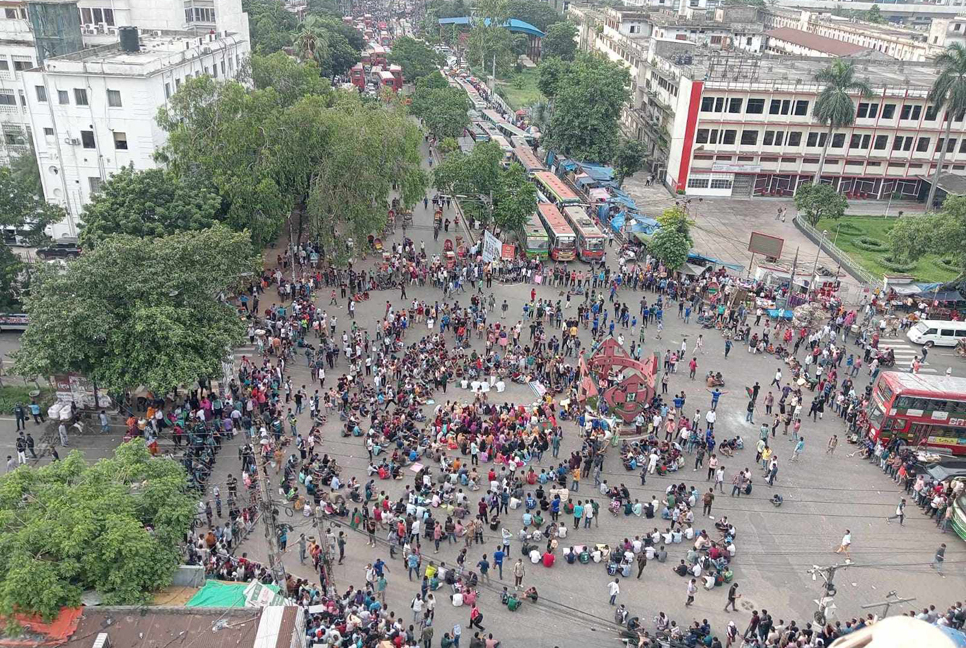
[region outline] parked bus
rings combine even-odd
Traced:
[[[547,202],[540,202],[538,205],[537,214],[549,237],[550,251],[550,258],[559,261],[570,261],[576,257],[576,236],[564,217],[555,206]]]
[[[506,121],[503,121],[496,124],[497,127],[505,137],[517,137],[523,139],[529,146],[533,146],[537,141],[535,137]]]
[[[966,455],[966,378],[889,371],[881,373],[877,380],[866,412],[872,438],[887,441],[896,435],[909,445],[942,448],[956,455]]]
[[[513,148],[514,156],[517,162],[521,164],[528,176],[532,178],[535,173],[547,171],[546,167],[540,161],[530,148],[518,145]]]
[[[517,233],[518,242],[522,250],[528,258],[539,258],[544,259],[548,257],[550,248],[549,237],[545,228],[536,212],[531,215],[529,219],[520,229]]]
[[[578,195],[566,185],[564,181],[550,171],[535,173],[532,179],[538,190],[543,196],[546,201],[552,203],[560,209],[569,205],[583,205],[582,201]]]
[[[504,158],[503,162],[504,166],[508,166],[513,159],[514,149],[505,138],[499,135],[491,137],[491,141],[492,141],[498,144],[503,151],[504,154]]]
[[[602,259],[605,253],[606,239],[594,222],[587,214],[582,205],[568,205],[563,208],[563,215],[577,236],[577,248],[579,259],[586,261],[594,261]]]

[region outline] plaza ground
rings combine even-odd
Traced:
[[[806,449],[799,463],[788,463],[792,444],[780,435],[774,442],[780,462],[777,484],[769,489],[756,469],[753,494],[740,499],[718,494],[712,513],[717,518],[726,514],[738,529],[734,575],[742,596],[737,613],[723,613],[726,590],[699,591],[694,606],[685,609],[685,581],[670,570],[687,552],[686,544],[671,545],[667,564],[649,563],[641,579],[622,580],[619,599],[651,629],[653,617],[662,610],[681,625],[707,618],[720,638],[729,619],[745,630],[752,609],[766,608],[777,619],[810,621],[821,586],[806,570],[845,562],[832,552],[847,528],[853,532],[853,565],[837,573],[839,620],[867,613],[860,606],[882,601],[890,590],[917,600],[911,605],[893,607],[892,614],[930,604],[942,607],[961,599],[966,580],[966,549],[956,535],[939,535],[934,524],[912,506],[904,526],[886,523],[902,493],[877,467],[849,455],[855,449],[843,441],[834,455],[825,455],[825,444],[832,433],[844,438],[844,428],[831,412],[825,420],[803,422]],[[508,570],[521,552],[515,535],[523,525],[519,509],[503,520],[515,537],[502,582],[493,571],[493,582],[480,589],[483,625],[507,646],[547,647],[619,646],[607,597],[608,577],[602,564],[569,565],[560,559],[552,569],[526,562],[525,586],[535,585],[541,600],[512,613],[499,604],[499,590],[512,583]],[[669,393],[685,392],[688,412],[709,407],[711,397],[699,377],[709,370],[722,371],[727,382],[718,410],[717,439],[741,435],[748,447],[725,461],[727,483],[738,469],[753,467],[753,443],[764,412],[755,413],[755,424],[746,424],[744,388],[759,380],[764,390],[780,364],[772,356],[750,354],[739,344],[725,361],[720,334],[681,322],[669,308],[662,340],[655,339],[656,329],[647,329],[646,350],[658,352],[679,347],[684,339],[693,351],[698,334],[705,337],[705,354],[697,356],[699,380],[690,381],[686,372],[670,376]],[[774,221],[776,201],[708,201],[698,205],[699,250],[713,256],[714,229],[727,227],[732,243],[718,239],[719,256],[741,257],[741,240],[749,228],[788,232],[789,240],[807,250],[791,223]],[[409,607],[419,582],[409,582],[400,559],[389,560],[386,543],[367,548],[363,535],[349,530],[343,519],[335,521],[349,536],[345,562],[334,570],[339,588],[363,585],[366,565],[381,557],[389,563],[388,607],[405,620],[412,619]],[[562,545],[616,543],[666,526],[662,521],[612,515],[586,478],[574,498],[599,498],[599,527],[571,531]],[[625,472],[615,449],[609,449],[602,474],[609,484],[626,484],[635,499],[660,498],[671,483],[696,484],[700,491],[707,491],[706,470],[685,469],[664,477],[651,476],[643,487],[637,472]],[[337,459],[347,476],[366,481],[367,454],[361,438],[341,437],[338,417],[329,417],[321,451]],[[80,449],[91,461],[110,454],[121,441],[123,425],[117,425],[106,435],[91,433],[70,438],[71,449]],[[437,593],[436,642],[458,622],[468,639],[469,608],[454,608],[443,590]],[[318,535],[309,522],[283,513],[296,529],[290,536],[284,566],[294,574],[315,580],[311,565],[298,563],[297,535]],[[386,301],[402,307],[398,291],[381,291],[357,306],[356,324],[370,329],[383,315]],[[417,205],[414,225],[406,234],[417,242],[425,240],[428,255],[440,253],[445,239],[455,237],[452,229],[433,242],[431,214]],[[518,320],[532,286],[493,284],[497,302],[509,301],[508,325]],[[239,475],[238,436],[219,453],[211,483],[224,485],[227,474]],[[966,376],[966,365],[949,350],[934,349],[924,372],[936,374],[952,366],[954,375]],[[512,383],[503,394],[490,393],[491,401],[529,404],[535,399],[530,388]],[[12,454],[15,435],[12,415],[0,417],[0,453]],[[238,550],[265,562],[266,548],[260,527]],[[430,543],[423,543],[424,559],[455,563],[458,547],[444,544],[436,555]],[[565,422],[561,458],[580,448],[581,439],[574,423]],[[487,531],[485,546],[474,545],[469,551],[469,566],[496,549],[498,533]],[[292,360],[292,384],[313,389],[303,358]],[[945,579],[929,567],[938,543],[948,543]],[[376,488],[398,498],[412,478],[408,471],[403,481],[376,481]],[[317,294],[319,307],[338,313],[340,327],[350,326],[344,300],[337,309],[328,308],[328,290]],[[439,290],[408,287],[409,300],[442,301]],[[437,401],[470,400],[472,395],[451,385],[447,394],[436,394]],[[0,334],[0,354],[16,349],[15,334]],[[538,299],[564,299],[557,289],[538,286]],[[644,293],[626,292],[619,296],[633,311]],[[905,354],[916,351],[903,340],[885,340]],[[774,508],[769,500],[774,492],[786,498],[782,508]],[[712,529],[713,520],[697,516],[695,527]],[[415,342],[426,329],[412,328],[406,342]],[[344,360],[326,379],[331,385],[345,366]],[[309,430],[308,413],[299,417],[299,430]],[[236,349],[236,357],[253,354],[250,346]],[[858,378],[858,390],[869,381],[864,370]],[[36,438],[44,427],[27,423]],[[585,348],[590,343],[588,331],[580,330]],[[268,293],[262,303],[267,308],[275,293]],[[542,466],[556,465],[546,454]],[[464,305],[471,295],[457,296]]]

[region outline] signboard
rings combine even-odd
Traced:
[[[514,259],[515,255],[515,244],[502,244],[502,258],[506,260],[510,260]]]
[[[735,173],[759,173],[762,169],[762,165],[737,165],[725,163],[714,163],[712,166],[712,172]]]
[[[484,234],[482,254],[481,254],[483,262],[491,262],[501,257],[503,245],[501,241],[494,236],[488,229]]]
[[[749,243],[749,251],[755,254],[761,254],[767,257],[780,258],[784,242],[782,238],[752,231]]]
[[[57,400],[65,402],[75,402],[79,408],[95,408],[93,384],[89,379],[78,374],[53,375],[51,381],[55,386]]]

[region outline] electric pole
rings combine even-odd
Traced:
[[[320,579],[320,583],[324,591],[332,593],[337,593],[334,570],[334,566],[332,561],[331,546],[328,536],[324,533],[323,524],[322,507],[320,503],[315,510],[315,524],[318,533],[320,545],[322,549],[319,571]]]
[[[813,580],[817,580],[817,576],[821,575],[824,581],[824,590],[828,596],[834,596],[836,591],[834,584],[834,577],[837,570],[851,566],[850,564],[837,564],[827,567],[820,567],[813,564],[813,568],[807,571],[811,576]]]
[[[259,444],[254,444],[258,474],[258,479],[261,495],[259,506],[267,544],[268,548],[269,564],[275,583],[284,591],[286,579],[286,574],[278,541],[279,537],[274,503],[268,481],[268,475],[265,465],[264,455]]]
[[[891,605],[915,601],[917,598],[899,598],[897,593],[894,589],[886,595],[886,600],[882,602],[864,605],[861,606],[862,609],[871,609],[885,606],[881,617],[885,618],[888,615]]]

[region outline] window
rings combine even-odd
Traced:
[[[86,89],[79,89],[75,88],[74,90],[75,104],[81,106],[85,106],[89,105],[87,95]]]
[[[9,71],[9,63],[6,58],[0,58],[0,71]]]
[[[85,149],[92,149],[96,148],[94,135],[94,131],[85,130],[81,130],[81,136],[82,144]]]
[[[16,97],[12,91],[0,90],[0,105],[16,106]]]
[[[740,113],[743,102],[742,98],[733,98],[729,100],[729,104],[728,113]]]
[[[90,191],[92,194],[97,192],[101,189],[102,181],[100,177],[89,177],[89,183]]]
[[[946,153],[954,152],[957,139],[951,137],[946,148]],[[937,141],[936,152],[940,151],[943,148],[944,138],[940,137]]]
[[[738,162],[753,162],[754,160],[754,156],[738,156],[737,159]]]
[[[807,137],[806,146],[809,147],[824,147],[827,140],[828,134],[827,132],[810,132]]]
[[[725,130],[723,133],[723,138],[722,143],[726,145],[733,144],[735,143],[737,135],[737,130]]]
[[[732,180],[728,179],[712,179],[710,183],[710,189],[732,189]]]
[[[122,107],[121,95],[119,91],[115,90],[107,89],[107,95],[108,103],[109,107]]]
[[[171,90],[170,83],[165,83],[164,85],[165,95],[165,99],[169,99],[171,95]]]
[[[704,97],[702,100],[701,112],[722,112],[724,107],[724,97]]]
[[[860,102],[858,106],[857,114],[857,118],[868,118],[870,119],[875,118],[878,112],[879,104],[877,103]]]
[[[937,117],[937,112],[935,106],[931,105],[926,108],[924,119],[926,121],[935,121]]]
[[[14,71],[21,72],[30,69],[34,67],[32,60],[14,60]]]
[[[919,152],[927,152],[929,148],[930,137],[920,137],[917,142],[916,151]]]
[[[884,120],[890,120],[894,117],[896,106],[896,104],[886,103],[883,107],[881,117]]]
[[[81,8],[81,21],[85,24],[99,24],[103,23],[111,26],[115,26],[113,9],[107,8]]]
[[[690,178],[688,181],[688,188],[708,188],[710,183],[709,179],[705,178]]]
[[[764,99],[759,99],[751,98],[747,100],[746,109],[746,113],[753,114],[763,114],[765,101]]]
[[[849,149],[867,149],[869,145],[870,135],[853,134],[850,141]]]
[[[873,147],[876,150],[886,150],[888,143],[888,135],[877,135],[874,142]]]
[[[833,134],[831,144],[831,148],[842,148],[845,144],[845,133]]]
[[[960,141],[960,145],[959,152],[962,153],[966,153],[966,138],[965,138]]]
[[[777,131],[775,135],[775,139],[774,146],[780,146],[783,144],[784,136],[785,135],[784,131]]]
[[[922,107],[918,105],[913,106],[909,105],[904,105],[900,114],[900,120],[918,120],[921,114]]]
[[[179,88],[180,90],[181,83],[181,79],[177,78],[175,80],[175,86],[176,92]]]
[[[47,97],[46,88],[43,86],[35,86],[35,90],[38,102],[47,102]]]
[[[5,18],[13,20],[26,20],[26,10],[23,8],[18,8],[5,8]]]
[[[696,137],[696,143],[700,144],[704,144],[708,143],[709,129],[698,129]]]
[[[117,131],[113,133],[114,144],[116,149],[121,150],[128,150],[128,144],[126,136],[126,133]]]
[[[770,146],[773,144],[775,132],[773,131],[765,131],[762,143],[763,146]]]
[[[741,137],[741,145],[756,145],[758,138],[758,131],[750,130],[743,130]]]
[[[915,137],[909,136],[897,136],[894,141],[893,146],[893,151],[910,151]]]
[[[847,160],[846,162],[846,166],[862,166],[864,162],[857,160]]]
[[[881,166],[881,162],[868,162],[866,165],[867,168],[879,167]]]
[[[719,129],[710,129],[709,144],[717,144],[719,137]]]
[[[808,110],[809,102],[806,100],[796,100],[794,108],[794,115],[799,116],[804,116],[808,114]]]
[[[220,65],[222,76],[226,75],[225,74],[226,67],[225,62],[223,59],[220,63]]]
[[[797,131],[793,132],[789,132],[787,141],[786,145],[790,147],[796,147],[801,145],[802,133]]]
[[[789,114],[791,100],[776,100],[772,99],[769,108],[769,114],[776,115],[778,114],[785,115]]]
[[[64,105],[69,104],[69,97],[68,92],[63,90],[58,90],[58,96],[59,104]]]

